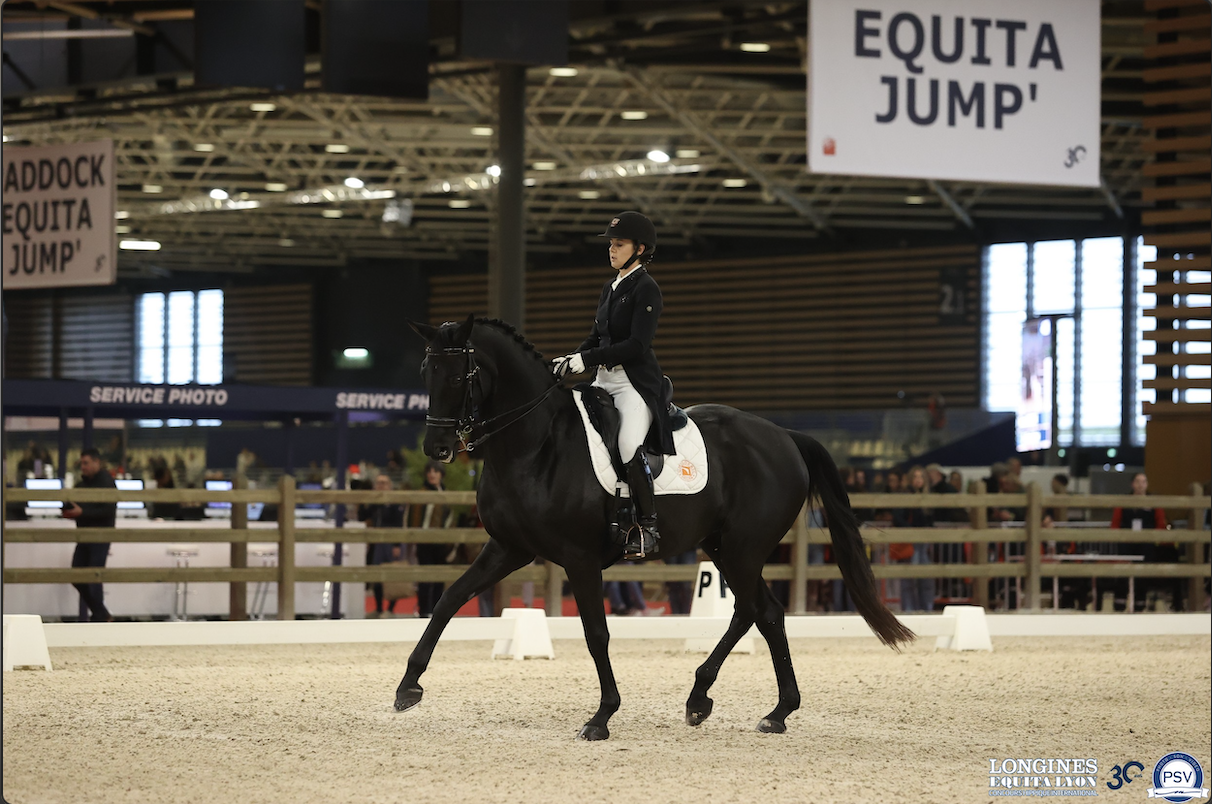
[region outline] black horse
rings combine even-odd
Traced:
[[[423,693],[419,680],[447,623],[461,606],[538,555],[565,568],[601,685],[600,707],[579,732],[582,739],[599,740],[609,737],[608,721],[621,703],[608,654],[609,638],[602,591],[603,549],[614,502],[594,476],[582,423],[571,394],[556,381],[542,355],[507,323],[471,317],[461,324],[411,325],[427,341],[422,373],[431,400],[423,451],[433,459],[451,461],[462,443],[472,442],[484,459],[477,499],[479,514],[491,539],[465,573],[444,591],[396,692],[395,709],[402,712],[418,705]],[[700,494],[658,497],[662,553],[673,556],[699,546],[711,557],[736,596],[734,615],[724,636],[697,672],[686,706],[686,722],[697,726],[711,714],[713,702],[707,694],[731,649],[755,622],[769,645],[778,685],[778,704],[757,726],[758,731],[783,733],[787,715],[799,708],[801,700],[791,662],[782,608],[761,577],[764,561],[794,522],[806,498],[823,503],[837,562],[856,608],[882,642],[895,647],[916,637],[882,603],[849,500],[832,457],[815,439],[722,405],[700,405],[687,409],[707,443],[709,484]]]

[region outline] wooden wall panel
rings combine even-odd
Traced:
[[[10,292],[5,294],[4,307],[8,325],[4,343],[5,377],[21,379],[45,379],[53,377],[54,327],[53,297],[49,295],[33,295],[28,292]]]
[[[965,246],[756,259],[652,264],[652,273],[662,288],[666,306],[654,346],[664,369],[674,379],[678,403],[718,402],[761,411],[897,407],[899,390],[920,406],[933,390],[942,393],[953,406],[979,405],[978,295],[980,252],[976,245]],[[528,272],[527,279],[527,335],[544,354],[557,355],[575,349],[589,332],[599,292],[611,271],[597,267]],[[457,320],[488,309],[485,275],[433,276],[430,286],[430,322]],[[946,269],[966,278],[965,313],[958,324],[940,321],[940,272]]]
[[[247,383],[289,385],[309,385],[312,380],[312,287],[309,283],[255,287],[234,287],[224,291],[224,361],[234,361],[234,381]]]
[[[134,374],[134,305],[132,297],[126,292],[114,291],[102,293],[63,293],[32,295],[16,292],[10,293],[4,302],[9,319],[9,337],[5,345],[7,378],[56,378],[131,382]]]

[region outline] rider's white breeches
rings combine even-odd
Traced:
[[[645,439],[652,422],[652,414],[641,396],[630,382],[623,367],[619,366],[612,369],[599,367],[593,385],[601,387],[611,395],[621,418],[621,423],[618,444],[620,455],[624,462],[629,462]]]

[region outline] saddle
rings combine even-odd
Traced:
[[[581,393],[590,422],[602,437],[610,453],[612,465],[618,477],[626,477],[626,462],[618,451],[618,439],[621,423],[621,418],[611,396],[602,388],[585,382],[574,387]],[[689,417],[685,411],[673,404],[673,384],[668,376],[664,376],[661,391],[661,401],[672,433],[686,426]],[[664,455],[647,452],[647,457],[653,477],[659,477],[664,464]]]

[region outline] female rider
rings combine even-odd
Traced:
[[[660,288],[645,268],[656,251],[656,231],[651,221],[639,212],[627,211],[615,217],[602,237],[608,238],[610,263],[618,277],[606,282],[600,297],[594,324],[588,337],[574,353],[554,360],[557,372],[583,373],[588,367],[598,367],[594,384],[609,392],[620,415],[619,453],[627,463],[627,478],[619,478],[619,510],[611,527],[616,540],[626,532],[624,554],[635,558],[657,553],[659,536],[652,476],[645,453],[674,455],[673,440],[666,413],[661,403],[662,372],[651,345],[663,306]],[[636,528],[629,528],[626,522],[625,496],[629,494],[636,507]]]

